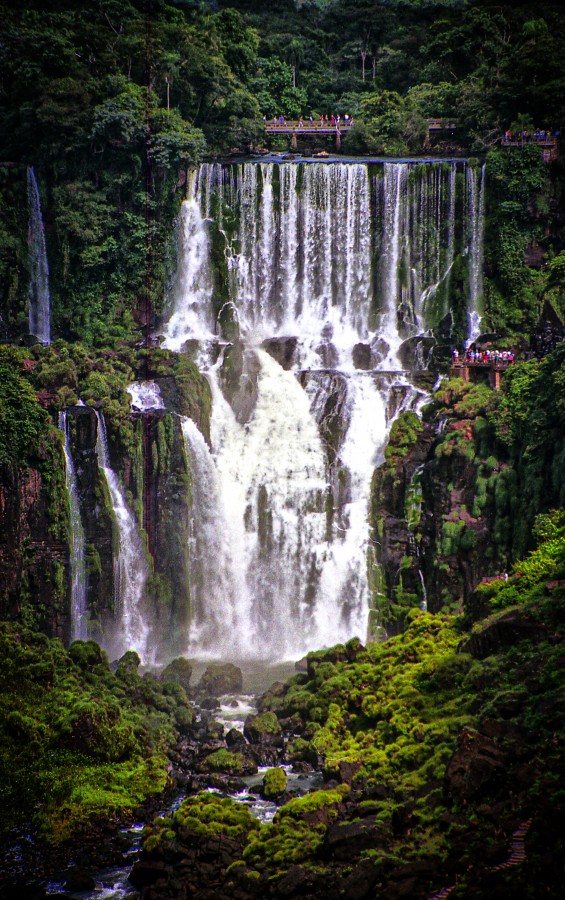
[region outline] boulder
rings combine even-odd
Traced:
[[[322,366],[327,369],[333,369],[337,367],[339,359],[339,355],[335,346],[331,341],[323,341],[316,349],[318,354],[319,354]]]
[[[232,727],[227,733],[225,737],[225,741],[228,749],[236,749],[246,744],[245,738],[242,732]]]
[[[344,897],[348,897],[348,900],[361,900],[375,896],[374,889],[377,881],[382,880],[382,872],[372,859],[364,859],[352,868],[350,872],[341,882],[341,889]]]
[[[188,660],[182,657],[177,657],[170,662],[161,672],[159,676],[160,680],[164,682],[174,682],[180,684],[188,694],[192,672],[192,665]]]
[[[197,692],[202,695],[209,697],[217,697],[223,694],[230,693],[237,693],[241,692],[243,683],[243,676],[240,668],[230,663],[225,664],[213,664],[207,667],[196,688]]]
[[[431,361],[433,350],[436,344],[435,338],[424,336],[415,336],[404,341],[397,352],[403,369],[412,370],[418,370],[427,369]]]
[[[271,746],[281,746],[283,742],[281,726],[276,716],[273,712],[266,712],[256,716],[250,714],[245,721],[244,734],[248,741],[252,744]]]
[[[285,370],[290,370],[294,365],[298,341],[298,337],[275,337],[267,339],[263,342],[262,346],[277,363]]]
[[[68,891],[76,892],[77,891],[93,891],[96,887],[95,879],[88,873],[80,869],[70,871],[65,881],[65,886]]]
[[[363,343],[358,343],[353,347],[352,354],[353,365],[354,365],[356,369],[366,371],[375,368],[370,345]]]
[[[287,775],[281,767],[275,767],[267,770],[264,777],[261,788],[261,794],[267,800],[276,798],[281,796],[286,789],[287,783]]]

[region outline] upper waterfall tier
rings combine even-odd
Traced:
[[[450,311],[461,340],[476,326],[480,308],[484,176],[465,162],[396,162],[377,164],[364,162],[203,164],[193,175],[179,221],[179,266],[170,301],[171,314],[165,331],[165,345],[178,351],[188,339],[212,340],[219,306],[228,298],[236,305],[245,342],[257,345],[272,335],[300,335],[298,364],[303,368],[328,366],[323,346],[332,341],[340,368],[352,367],[352,348],[359,342],[371,344],[374,367],[401,368],[397,352],[404,339],[437,327]],[[453,272],[456,259],[461,260],[456,277]]]
[[[50,308],[49,275],[44,229],[41,209],[40,196],[34,170],[31,166],[27,172],[29,219],[28,237],[29,251],[30,279],[28,290],[29,304],[29,326],[30,334],[38,338],[41,343],[48,344],[50,340]]]

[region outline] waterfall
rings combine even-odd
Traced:
[[[210,268],[210,242],[206,223],[205,212],[202,208],[203,192],[202,187],[206,185],[206,168],[203,168],[203,176],[199,177],[193,172],[189,182],[187,199],[183,202],[177,227],[177,251],[178,265],[172,293],[174,310],[167,326],[167,346],[174,350],[180,350],[184,342],[190,338],[205,340],[213,335],[214,320],[208,308],[213,289]]]
[[[406,230],[400,228],[403,223],[402,212],[406,205],[403,201],[403,193],[408,168],[407,164],[396,164],[384,163],[384,215],[385,227],[384,232],[385,240],[383,257],[384,263],[384,296],[385,304],[382,334],[384,339],[392,349],[392,355],[389,363],[393,366],[397,362],[395,352],[398,348],[400,341],[397,324],[397,311],[402,295],[399,267],[401,256],[402,232]]]
[[[485,192],[484,187],[486,166],[483,164],[480,168],[468,166],[467,171],[467,184],[469,209],[468,224],[469,270],[468,337],[467,344],[472,343],[480,335],[480,305],[482,300],[483,282],[482,274],[483,270],[483,245]]]
[[[29,330],[42,344],[50,344],[50,311],[49,274],[44,229],[41,208],[39,191],[33,167],[28,167],[27,172],[28,205],[29,211],[28,241],[29,251],[30,278],[28,290],[29,310]]]
[[[85,537],[81,519],[78,492],[74,464],[71,452],[69,439],[67,415],[65,411],[60,411],[59,416],[59,427],[65,437],[63,446],[66,466],[66,484],[69,503],[71,535],[71,641],[88,639],[87,602],[87,581],[85,559]]]
[[[114,563],[116,629],[115,633],[106,637],[104,643],[113,654],[120,655],[127,650],[136,650],[146,665],[154,661],[153,651],[149,645],[150,629],[147,615],[143,607],[145,587],[149,572],[135,518],[126,503],[121,485],[116,474],[109,464],[109,458],[105,424],[102,414],[96,411],[98,427],[96,448],[99,464],[107,483],[118,530],[119,548]]]
[[[153,381],[145,381],[143,382],[134,382],[126,388],[131,397],[131,403],[132,409],[139,411],[147,411],[153,409],[165,409],[158,384]]]
[[[235,527],[236,518],[231,510],[228,514],[220,480],[215,460],[200,431],[191,419],[183,418],[182,427],[191,473],[192,513],[189,543],[190,569],[191,573],[190,586],[192,618],[190,639],[187,643],[187,654],[198,652],[203,655],[212,647],[227,654],[235,642],[239,655],[243,655],[247,638],[251,633],[248,604],[242,568],[238,564],[244,553],[241,530]]]
[[[199,363],[209,379],[213,398],[210,449],[192,422],[185,420],[183,428],[192,474],[192,527],[190,540],[192,619],[187,652],[209,656],[291,658],[311,649],[366,634],[370,595],[367,579],[368,507],[373,469],[380,463],[392,421],[403,408],[417,408],[421,395],[400,370],[407,352],[399,352],[404,341],[438,326],[450,309],[450,277],[456,258],[474,266],[483,239],[479,208],[470,253],[467,234],[455,225],[466,201],[456,174],[470,170],[465,160],[442,163],[399,161],[380,164],[330,162],[205,164],[194,175],[179,220],[179,268],[171,298],[171,314],[164,333],[164,346],[177,351],[188,341],[199,340]],[[226,291],[237,312],[241,340],[229,360],[254,357],[256,366],[245,370],[238,382],[253,397],[244,417],[226,386],[229,369],[215,331],[214,312]],[[295,348],[283,366],[260,347],[268,338],[271,351],[274,337],[280,349],[290,337]],[[209,259],[223,247],[228,281],[220,285]]]

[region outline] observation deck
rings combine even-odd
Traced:
[[[484,375],[486,375],[491,388],[497,391],[500,390],[501,378],[502,373],[514,364],[514,360],[470,360],[463,358],[452,362],[450,373],[450,377],[457,377],[461,378],[466,382],[475,382],[484,380]]]

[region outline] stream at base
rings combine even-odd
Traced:
[[[123,861],[118,865],[100,870],[92,875],[96,887],[83,890],[66,888],[66,880],[73,872],[72,866],[58,879],[52,879],[45,886],[49,897],[73,898],[77,900],[136,900],[140,893],[128,882],[131,869],[141,853],[141,840],[144,823],[135,823],[120,830],[119,835],[126,847],[122,855]],[[244,691],[219,697],[220,707],[213,711],[215,720],[224,726],[224,734],[233,728],[243,732],[246,717],[257,712],[255,701],[274,681],[285,681],[296,671],[292,663],[268,667],[251,664],[242,667],[244,679]],[[252,815],[265,824],[271,823],[278,808],[278,804],[263,799],[260,795],[260,787],[268,767],[261,766],[257,773],[240,779],[247,787],[236,793],[228,794],[211,786],[207,790],[220,796],[230,796],[233,800],[246,806]],[[304,773],[293,773],[291,766],[282,765],[287,777],[287,792],[299,796],[321,787],[323,778],[320,772]],[[186,797],[194,794],[178,793],[170,803],[155,815],[165,816],[175,812]],[[193,672],[196,685],[207,664],[196,660]],[[209,715],[209,710],[203,710],[205,715]]]

